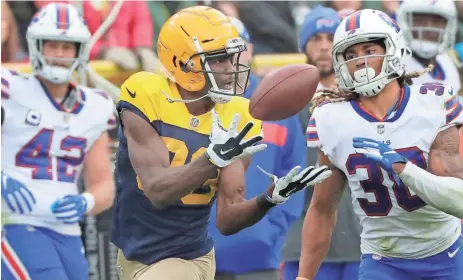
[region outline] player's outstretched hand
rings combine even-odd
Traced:
[[[301,167],[299,166],[294,167],[288,174],[281,178],[267,172],[258,166],[259,169],[265,174],[269,176],[274,183],[274,188],[269,188],[267,195],[267,200],[275,204],[280,204],[285,202],[289,197],[295,193],[304,189],[309,186],[313,186],[321,182],[332,174],[332,170],[329,170],[327,166],[321,166],[317,168],[313,166],[308,167],[301,171]]]
[[[33,207],[36,204],[36,200],[33,194],[24,184],[17,180],[9,176],[2,172],[1,175],[1,195],[10,210],[15,213],[24,214],[28,213],[32,211]]]
[[[353,137],[353,147],[356,148],[356,152],[362,154],[366,157],[375,161],[385,170],[389,173],[395,174],[392,167],[393,164],[398,162],[405,163],[409,160],[399,154],[387,145],[379,141],[374,140],[369,138],[359,137]]]
[[[60,199],[57,199],[51,206],[51,210],[52,212],[58,220],[66,224],[71,224],[78,223],[91,208],[93,208],[94,198],[87,193],[76,195],[67,195]]]
[[[211,142],[207,149],[206,154],[211,162],[218,167],[224,167],[236,160],[245,156],[251,155],[263,150],[267,147],[266,144],[257,144],[264,138],[261,136],[256,136],[248,140],[243,140],[248,132],[250,131],[254,124],[252,122],[248,122],[240,132],[237,131],[240,118],[240,114],[236,114],[232,120],[228,130],[224,129],[216,112],[212,110],[213,121],[210,139]]]

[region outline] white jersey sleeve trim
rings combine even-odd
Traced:
[[[443,104],[445,111],[445,119],[444,123],[438,131],[442,131],[452,126],[458,126],[463,125],[463,107],[459,101],[458,95],[456,94],[451,86],[446,86],[444,90],[444,104]]]

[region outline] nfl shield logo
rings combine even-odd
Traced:
[[[194,129],[198,128],[199,124],[199,119],[195,117],[192,117],[190,120],[190,127]]]
[[[383,134],[385,132],[385,128],[384,124],[379,124],[377,127],[377,133],[379,134]]]

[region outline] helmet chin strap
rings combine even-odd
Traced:
[[[200,100],[209,96],[214,103],[222,104],[226,103],[230,101],[230,99],[220,97],[218,98],[223,100],[224,101],[219,100],[216,98],[214,98],[215,93],[209,91],[208,93],[198,98],[194,99],[176,99],[169,97],[169,95],[165,92],[162,90],[161,89],[161,93],[165,96],[167,101],[170,103],[178,102],[185,103],[192,103]]]
[[[178,102],[185,103],[192,103],[202,99],[209,96],[209,94],[207,94],[195,99],[176,99],[169,97],[167,93],[166,93],[162,90],[161,89],[161,93],[165,96],[167,101],[170,103]]]

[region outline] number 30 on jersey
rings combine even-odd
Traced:
[[[384,179],[382,169],[378,164],[367,158],[362,154],[352,154],[347,158],[346,167],[350,175],[356,174],[358,169],[366,169],[368,175],[368,179],[360,181],[360,185],[366,193],[374,194],[376,201],[371,203],[367,198],[359,198],[357,199],[361,207],[368,216],[387,216],[392,208],[391,194],[387,186],[384,185]],[[426,205],[424,201],[416,195],[412,195],[406,185],[401,182],[399,186],[393,179],[392,174],[388,174],[391,181],[394,182],[392,189],[398,204],[401,208],[409,212],[414,211]],[[426,170],[426,162],[422,151],[417,147],[409,147],[411,148],[397,149],[395,151],[405,157],[413,163]]]

